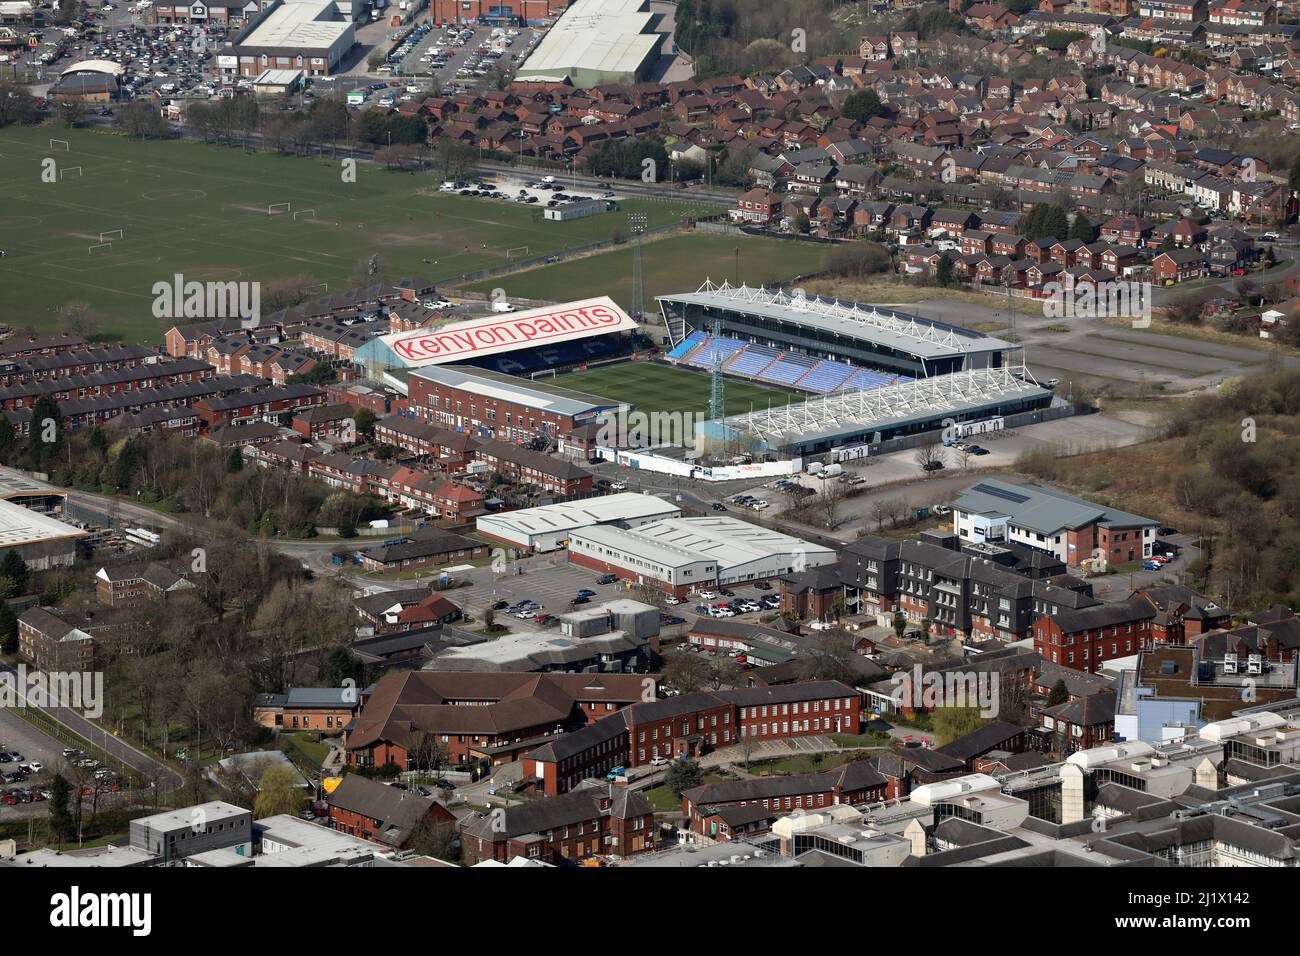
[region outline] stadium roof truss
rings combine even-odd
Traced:
[[[719,286],[707,280],[696,292],[748,306],[784,308],[813,317],[845,321],[959,352],[968,351],[968,342],[952,330],[938,326],[916,316],[856,303],[844,304],[835,299],[809,298],[798,290],[790,294],[781,289],[771,290],[762,287],[734,286],[725,281]]]
[[[869,429],[903,419],[932,416],[944,412],[958,412],[1004,400],[1013,395],[1044,391],[1024,366],[971,370],[936,376],[864,391],[844,391],[724,419],[725,426],[738,432],[755,436],[765,442],[791,437],[830,434]]]

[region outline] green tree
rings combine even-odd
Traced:
[[[1063,677],[1054,684],[1049,693],[1046,702],[1046,708],[1052,708],[1068,701],[1069,696],[1067,687]]]
[[[377,417],[371,409],[362,406],[354,415],[354,420],[357,433],[363,436],[368,440],[373,438]]]
[[[56,774],[51,785],[51,793],[49,801],[49,819],[51,830],[61,842],[71,837],[73,830],[73,822],[70,810],[70,800],[72,788],[62,774]]]
[[[697,761],[681,760],[673,760],[670,766],[665,779],[665,784],[676,797],[680,798],[683,792],[703,784],[704,780],[703,772]]]
[[[296,773],[288,767],[281,765],[272,765],[264,771],[259,782],[259,791],[254,803],[254,817],[260,819],[281,814],[295,815],[302,810],[306,800]]]
[[[977,729],[986,722],[976,707],[940,707],[933,710],[932,721],[937,745],[942,746]]]
[[[936,267],[936,280],[939,285],[946,288],[954,284],[954,273],[952,259],[946,255],[940,257]]]
[[[1291,164],[1288,177],[1288,184],[1290,189],[1295,190],[1300,190],[1300,154],[1298,154]]]
[[[11,654],[17,650],[17,619],[7,600],[0,599],[0,652]],[[6,579],[0,578],[0,585],[7,583]]]
[[[1095,225],[1085,216],[1079,213],[1074,219],[1069,228],[1068,238],[1079,240],[1086,244],[1092,243],[1097,238],[1097,231]]]
[[[30,570],[16,549],[9,549],[0,561],[0,578],[7,579],[13,583],[16,595],[26,594],[30,583]]]
[[[0,415],[0,463],[7,464],[13,464],[15,454],[17,450],[17,437],[12,424],[7,417]]]
[[[58,402],[53,395],[47,393],[39,397],[34,403],[31,410],[28,440],[28,459],[33,471],[44,472],[53,459],[64,436],[64,425]]]
[[[346,647],[339,646],[327,653],[318,672],[318,678],[325,687],[344,687],[344,680],[351,680],[359,687],[364,677],[364,665],[351,654]]]
[[[225,467],[226,473],[237,473],[243,469],[243,455],[240,447],[235,447],[230,449],[226,459]]]
[[[871,119],[881,114],[883,108],[883,104],[879,96],[874,90],[866,89],[855,92],[846,98],[841,109],[841,114],[845,117],[864,124]]]

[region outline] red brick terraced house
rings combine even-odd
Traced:
[[[471,865],[490,860],[503,864],[517,857],[556,864],[599,856],[626,858],[655,849],[654,811],[643,795],[624,786],[610,788],[600,786],[584,788],[560,796],[512,805],[492,814],[481,816],[463,825],[461,839],[464,862]]]
[[[883,801],[888,783],[870,760],[857,760],[827,771],[786,776],[722,781],[693,788],[682,793],[682,809],[692,833],[706,841],[719,842],[766,831],[774,820],[799,810],[815,810],[834,805],[857,805]]]
[[[1155,605],[1144,597],[1132,596],[1119,604],[1102,604],[1076,610],[1066,610],[1039,619],[1034,626],[1034,650],[1050,663],[1095,674],[1107,660],[1129,656],[1152,647],[1152,623],[1159,614]]]
[[[399,850],[408,849],[422,828],[433,826],[455,827],[456,817],[439,802],[410,790],[391,787],[384,783],[354,774],[345,776],[336,789],[326,797],[330,828]]]

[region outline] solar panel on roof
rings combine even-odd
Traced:
[[[1009,491],[986,484],[982,483],[973,487],[973,491],[981,492],[997,498],[1019,504],[1030,500],[1029,496],[1023,495]]]

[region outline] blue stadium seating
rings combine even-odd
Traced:
[[[840,388],[855,372],[855,367],[833,360],[823,360],[804,376],[795,383],[797,388],[823,394],[832,392]]]
[[[757,376],[759,380],[786,385],[792,385],[814,367],[818,360],[809,356],[788,352],[782,354],[779,359],[766,368],[761,374]]]
[[[752,377],[756,376],[776,359],[780,353],[777,349],[759,345],[750,345],[734,357],[724,369],[728,373],[746,377]]]
[[[723,362],[736,352],[745,347],[746,343],[740,340],[724,337],[710,338],[687,359],[687,364],[703,368],[711,368],[720,358]]]
[[[698,332],[691,332],[684,340],[667,353],[667,358],[672,361],[679,361],[685,358],[692,350],[705,341],[707,337],[704,333]]]

